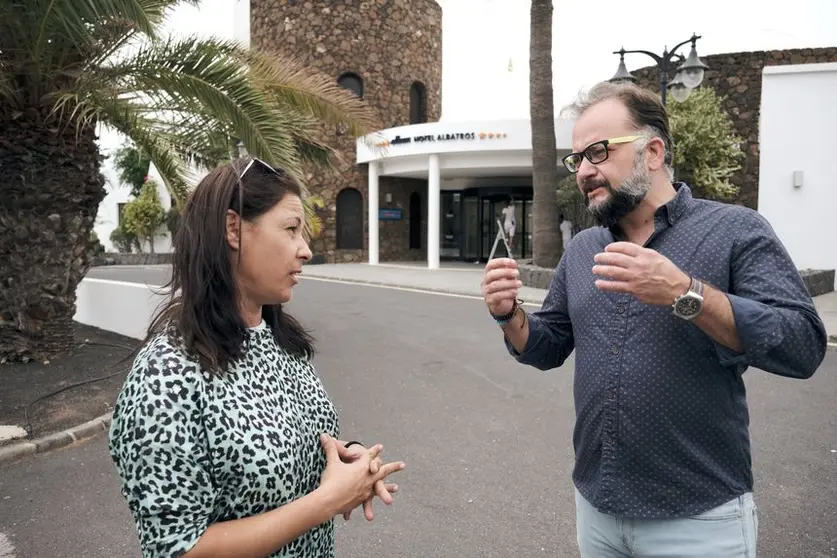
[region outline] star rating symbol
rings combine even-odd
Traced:
[[[502,139],[507,137],[507,133],[484,132],[480,132],[478,135],[481,140],[486,138],[491,139]]]

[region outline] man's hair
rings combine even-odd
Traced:
[[[664,165],[670,177],[673,178],[672,160],[673,156],[673,144],[666,110],[659,95],[629,82],[600,82],[588,90],[580,92],[575,101],[565,107],[561,112],[562,116],[566,115],[572,118],[578,118],[587,110],[594,105],[607,99],[615,99],[621,102],[628,110],[632,121],[636,128],[643,131],[651,137],[658,137],[663,141],[665,150],[664,157]]]

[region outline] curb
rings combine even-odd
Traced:
[[[307,279],[315,281],[319,280],[326,281],[356,284],[366,286],[382,287],[415,292],[433,293],[447,295],[452,295],[482,300],[482,295],[471,292],[467,292],[463,290],[449,289],[434,287],[423,287],[414,285],[380,281],[376,281],[323,275],[304,275],[303,281]],[[538,300],[532,301],[524,301],[525,304],[540,307],[542,302]]]
[[[113,411],[111,411],[92,420],[81,424],[72,428],[29,441],[16,443],[0,448],[0,465],[2,465],[16,461],[26,456],[42,453],[62,448],[92,437],[107,430],[111,423]]]

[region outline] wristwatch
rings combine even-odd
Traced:
[[[692,276],[690,287],[688,291],[676,299],[673,305],[673,313],[680,318],[687,320],[691,320],[697,317],[700,313],[702,309],[704,301],[703,295],[704,287],[702,282]]]

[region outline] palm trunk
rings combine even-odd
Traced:
[[[75,127],[65,127],[53,120],[46,121],[46,110],[27,109],[22,114],[0,108],[0,253],[4,255],[0,269],[0,362],[48,359],[71,348],[74,342],[73,329],[77,286],[89,268],[90,237],[99,204],[104,196],[104,179],[100,171],[100,158],[93,127],[84,128],[77,136]]]
[[[557,155],[555,134],[552,78],[552,27],[553,9],[551,0],[531,0],[530,61],[530,112],[532,136],[533,180],[533,249],[534,265],[553,269],[561,258],[562,247],[556,191],[558,184]]]

